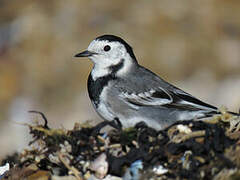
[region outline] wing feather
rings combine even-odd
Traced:
[[[189,94],[177,88],[174,90],[168,90],[168,91],[160,87],[156,88],[158,89],[152,89],[148,91],[139,93],[129,92],[122,93],[121,96],[127,103],[129,103],[135,107],[144,106],[165,106],[171,108],[176,108],[184,110],[192,110],[190,111],[199,110],[211,110],[209,111],[217,110],[217,108],[213,106],[203,102]]]
[[[156,90],[151,89],[151,90],[145,92],[137,93],[139,94],[135,93],[131,92],[132,93],[126,92],[121,94],[121,97],[125,99],[128,103],[131,103],[135,105],[144,106],[158,106],[171,103],[173,100],[172,96],[166,92],[166,91],[161,88],[157,88]]]

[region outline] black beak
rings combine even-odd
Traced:
[[[89,57],[95,54],[97,54],[97,53],[86,50],[87,51],[84,51],[75,55],[74,57]]]

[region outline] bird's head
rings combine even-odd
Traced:
[[[127,70],[132,64],[136,64],[137,62],[131,46],[126,43],[122,38],[112,35],[105,35],[98,37],[92,41],[86,50],[82,52],[75,55],[75,57],[87,57],[91,59],[93,61],[95,70],[102,71],[104,70],[109,72],[115,70],[123,72]]]

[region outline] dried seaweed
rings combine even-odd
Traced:
[[[12,155],[1,163],[10,162],[14,170],[10,170],[5,176],[11,178],[18,168],[25,169],[34,164],[38,168],[34,172],[43,171],[56,176],[67,176],[72,175],[79,179],[88,179],[99,170],[92,163],[100,163],[100,168],[99,172],[101,176],[105,176],[102,169],[101,162],[95,162],[98,157],[102,154],[106,155],[106,161],[108,170],[107,173],[115,176],[122,177],[130,166],[137,160],[142,160],[143,168],[140,172],[140,179],[156,178],[165,179],[211,179],[221,177],[221,174],[231,173],[231,177],[239,177],[240,157],[239,153],[240,147],[239,134],[238,129],[232,127],[231,121],[237,121],[238,118],[232,116],[223,121],[221,117],[215,118],[212,122],[194,121],[186,121],[178,122],[163,130],[157,131],[141,123],[132,128],[126,129],[121,131],[113,129],[107,133],[96,133],[96,127],[86,127],[77,123],[73,130],[54,129],[48,128],[46,118],[44,125],[28,125],[34,140],[30,142],[30,150],[25,150],[21,153]],[[153,168],[160,167],[165,169],[163,174],[157,174]],[[239,123],[235,123],[236,128]]]

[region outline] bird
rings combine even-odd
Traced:
[[[178,121],[191,120],[199,120],[211,117],[220,113],[217,107],[204,102],[196,98],[190,94],[169,83],[151,71],[139,64],[131,46],[124,40],[120,37],[113,35],[106,34],[98,37],[93,40],[85,51],[76,54],[75,57],[88,57],[94,64],[87,81],[88,94],[95,110],[105,121],[112,122],[114,121],[120,124],[120,126],[125,128],[132,127],[139,123],[143,123],[152,128],[160,130]]]

